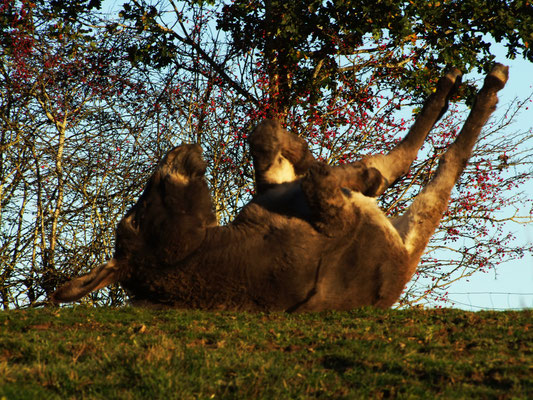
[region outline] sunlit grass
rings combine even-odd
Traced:
[[[528,398],[533,388],[532,311],[474,313],[457,310],[389,310],[363,309],[345,313],[334,312],[293,315],[279,313],[256,314],[186,311],[156,311],[137,308],[118,309],[76,307],[72,308],[0,312],[0,398],[13,399],[117,398],[122,399],[167,398],[171,399],[242,398],[282,399],[287,398],[374,398],[395,397],[436,398]]]

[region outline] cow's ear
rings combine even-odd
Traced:
[[[55,291],[51,296],[50,299],[55,304],[67,302],[71,302],[77,300],[91,292],[102,288],[118,281],[120,276],[120,265],[114,258],[109,261],[95,268],[90,272],[80,277],[74,279],[68,282]]]
[[[365,196],[374,197],[378,194],[383,186],[387,186],[386,180],[380,172],[375,168],[371,167],[366,170],[364,180],[365,186],[362,192]]]

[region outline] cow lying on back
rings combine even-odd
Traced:
[[[159,164],[138,201],[117,226],[115,255],[110,261],[67,283],[53,294],[51,300],[56,303],[74,301],[93,291],[119,281],[134,302],[184,308],[252,310],[314,311],[331,309],[345,310],[364,305],[389,307],[396,302],[417,268],[421,255],[447,207],[451,191],[465,166],[481,130],[496,106],[497,93],[507,82],[507,67],[497,64],[487,77],[470,114],[457,138],[442,157],[435,175],[402,216],[389,220],[376,204],[375,198],[408,171],[431,128],[444,112],[451,94],[459,83],[461,72],[452,70],[441,78],[405,139],[386,155],[369,156],[358,162],[339,166],[328,166],[315,160],[303,139],[282,129],[278,121],[265,119],[251,134],[250,143],[256,177],[257,195],[242,210],[232,223],[226,226],[216,226],[211,199],[204,175],[206,168],[199,145],[182,145],[170,151]]]

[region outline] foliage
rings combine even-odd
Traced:
[[[130,66],[120,62],[115,50],[121,46],[122,37],[95,36],[93,31],[78,24],[62,24],[59,19],[50,19],[47,8],[40,9],[31,3],[23,3],[19,11],[13,5],[12,28],[2,36],[1,73],[1,122],[0,187],[2,236],[0,285],[1,300],[4,306],[38,303],[55,289],[58,282],[108,258],[112,249],[113,232],[116,220],[122,216],[140,188],[135,185],[135,181],[146,177],[146,161],[161,157],[161,146],[156,146],[159,139],[147,138],[150,147],[141,150],[135,143],[135,137],[144,130],[145,122],[135,116],[135,109],[143,104],[138,100],[144,90],[132,74]]]
[[[530,368],[533,356],[529,343],[533,340],[531,311],[497,313],[493,312],[473,313],[455,310],[423,310],[385,311],[362,309],[346,313],[333,312],[295,315],[279,314],[207,313],[192,311],[150,311],[138,308],[74,308],[1,312],[0,319],[0,395],[10,399],[41,398],[240,398],[379,398],[388,397],[417,398],[528,398],[533,384]]]
[[[528,2],[432,1],[340,1],[330,2],[234,1],[227,4],[205,1],[164,2],[126,1],[118,17],[98,15],[99,1],[4,1],[0,2],[0,125],[0,295],[4,308],[41,304],[55,287],[69,277],[88,270],[112,255],[114,226],[139,194],[152,168],[167,150],[183,141],[201,143],[209,165],[208,176],[219,222],[226,224],[253,193],[253,172],[245,144],[251,128],[266,115],[281,117],[289,129],[308,139],[315,156],[329,163],[351,162],[365,154],[388,151],[407,131],[415,112],[447,64],[459,65],[466,71],[486,68],[494,58],[487,44],[491,38],[504,41],[511,56],[521,55],[531,60]],[[402,304],[444,297],[449,283],[522,255],[532,249],[516,247],[499,210],[523,206],[526,200],[512,193],[531,177],[530,131],[512,134],[511,122],[530,99],[522,99],[511,105],[504,117],[490,124],[455,192],[451,206]],[[454,114],[441,121],[427,142],[410,174],[384,195],[380,205],[392,216],[402,211],[427,182],[444,147],[454,138],[466,108],[462,103],[453,107]],[[125,296],[117,287],[86,299],[89,303],[120,304]],[[470,81],[457,97],[470,102],[475,82]]]
[[[366,68],[370,67],[380,86],[399,87],[418,98],[432,91],[434,81],[428,75],[429,71],[441,71],[446,65],[454,65],[467,72],[473,69],[486,70],[494,63],[494,57],[490,52],[490,39],[505,43],[510,58],[520,54],[533,62],[533,56],[530,47],[533,18],[530,4],[526,2],[493,1],[489,3],[477,0],[461,1],[400,1],[396,0],[374,1],[328,1],[314,0],[291,2],[279,0],[236,0],[222,7],[217,16],[217,28],[229,34],[232,56],[245,57],[250,54],[259,62],[255,64],[268,78],[269,105],[274,113],[283,115],[302,98],[310,97],[305,104],[313,105],[321,100],[325,91],[335,91],[344,75],[357,76]],[[173,28],[175,22],[166,18],[165,13],[175,12],[181,25],[187,14],[172,1],[173,9],[158,8],[148,2],[132,1],[126,3],[122,14],[127,21],[131,20],[138,29],[145,29],[157,35],[157,39],[151,37],[149,46],[137,46],[136,59],[162,66],[173,63],[172,56],[178,48],[176,41],[197,48],[199,58],[208,61],[200,46],[200,26],[196,25],[187,33],[179,33]],[[249,99],[254,97],[243,88],[239,91]],[[223,79],[234,86],[227,74]]]

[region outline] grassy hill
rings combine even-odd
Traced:
[[[458,310],[388,310],[362,309],[344,313],[332,312],[300,315],[183,311],[157,311],[135,308],[118,309],[75,307],[71,308],[0,312],[0,399],[74,399],[91,398],[114,399],[257,399],[361,398],[368,399],[391,398],[497,398],[522,399],[533,398],[533,315],[532,311],[510,312],[466,312]]]

